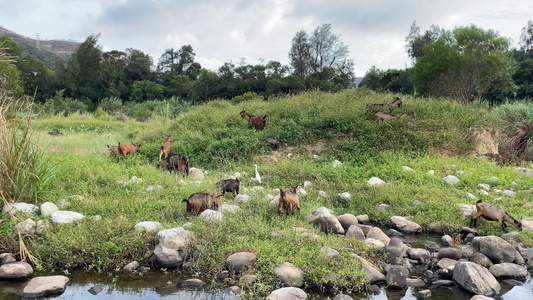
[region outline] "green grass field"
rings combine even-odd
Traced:
[[[303,269],[307,286],[321,285],[329,273],[338,273],[336,285],[352,289],[361,288],[366,280],[357,262],[349,254],[356,253],[372,261],[382,259],[383,253],[367,248],[360,242],[340,236],[323,234],[309,224],[306,216],[323,205],[336,214],[367,214],[373,223],[383,225],[393,215],[407,216],[427,229],[431,223],[452,234],[470,222],[459,217],[458,204],[474,204],[474,200],[467,198],[467,192],[505,209],[514,217],[533,217],[533,211],[520,206],[525,202],[533,202],[533,178],[519,175],[512,166],[500,166],[475,154],[477,136],[486,130],[500,131],[502,116],[483,105],[463,106],[455,102],[438,99],[402,98],[404,105],[393,112],[398,118],[378,124],[366,110],[366,104],[390,102],[394,95],[378,94],[363,90],[352,90],[333,94],[313,92],[265,101],[254,100],[233,105],[225,101],[215,101],[199,106],[171,121],[126,122],[105,121],[75,117],[68,118],[38,119],[32,122],[33,140],[48,153],[54,174],[51,191],[37,203],[67,199],[70,203],[68,209],[84,214],[86,218],[73,226],[51,226],[41,235],[26,239],[26,245],[42,270],[61,270],[79,267],[103,271],[118,270],[131,260],[150,261],[154,235],[134,231],[133,226],[140,221],[158,221],[167,229],[191,222],[202,254],[192,263],[192,274],[215,279],[227,256],[235,251],[250,250],[258,254],[258,262],[250,272],[257,275],[260,283],[253,286],[248,293],[259,294],[271,291],[276,283],[273,268],[286,260]],[[216,183],[225,175],[244,171],[241,185],[252,198],[248,204],[239,204],[242,210],[215,224],[185,214],[183,199],[195,192],[219,193]],[[172,151],[186,155],[192,166],[207,171],[206,179],[192,184],[188,178],[157,169],[158,150],[167,135],[173,135]],[[264,196],[275,189],[303,183],[310,180],[313,184],[301,200],[301,211],[291,216],[281,216]],[[109,157],[106,145],[116,145],[119,141],[142,143],[141,152],[120,162]],[[27,215],[0,222],[0,248],[18,253],[18,241],[12,237],[13,226]],[[516,190],[517,196],[511,199],[489,192],[490,196],[479,196],[477,185],[493,175],[499,180],[492,188]],[[267,115],[267,128],[262,131],[252,131],[238,113],[244,109],[255,115]],[[343,258],[339,261],[320,259],[322,245],[337,249]],[[479,221],[480,234],[501,235],[499,224]],[[250,188],[258,184],[250,179],[254,174],[253,163],[258,164],[264,190],[255,192]],[[263,140],[269,136],[288,143],[274,152]],[[319,239],[302,238],[293,227],[304,227],[319,235]],[[388,183],[382,186],[367,188],[366,181],[375,175]],[[446,185],[441,178],[447,175],[455,175],[461,180],[457,186]],[[348,191],[353,197],[346,203],[338,203],[337,194]],[[525,243],[533,245],[533,234],[521,231],[520,236]],[[139,184],[121,184],[116,181],[128,181],[133,175],[143,179]],[[46,133],[55,127],[65,134],[54,138]],[[383,203],[392,206],[387,211],[377,211],[375,206]],[[162,185],[162,190],[146,191],[149,185]],[[232,197],[228,194],[221,203],[235,204]],[[318,196],[318,189],[330,195],[326,200]],[[335,159],[344,163],[338,167],[331,166]],[[410,166],[415,172],[403,171],[401,166]],[[102,221],[93,221],[94,215],[102,215]],[[413,200],[420,200],[422,205],[413,205]],[[47,220],[39,215],[34,220]],[[279,236],[270,235],[274,231],[280,232]],[[186,184],[177,184],[182,178]],[[426,174],[434,169],[434,175]]]

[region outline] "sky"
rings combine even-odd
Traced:
[[[533,17],[533,0],[375,0],[144,0],[0,0],[0,26],[19,34],[36,39],[37,33],[41,40],[61,39],[82,42],[91,34],[100,34],[98,42],[103,51],[118,50],[123,51],[128,48],[139,49],[150,55],[156,64],[166,49],[173,48],[177,50],[184,45],[191,45],[196,55],[195,60],[205,68],[215,71],[226,62],[253,64],[266,63],[273,60],[289,66],[288,56],[293,36],[302,29],[309,33],[322,24],[330,23],[333,31],[349,48],[349,58],[354,61],[356,77],[363,77],[368,69],[374,66],[380,70],[404,69],[413,65],[405,50],[405,39],[414,20],[422,33],[432,25],[448,30],[473,24],[486,30],[491,29],[512,40],[512,45],[517,47],[521,31]]]

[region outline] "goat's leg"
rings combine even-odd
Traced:
[[[482,216],[483,213],[482,212],[478,212],[472,216],[470,224],[470,226],[468,227],[472,228],[472,223],[474,226],[473,228],[476,228],[477,220],[480,216]]]
[[[505,221],[501,220],[503,221],[500,221],[501,226],[503,231],[506,233],[508,232],[507,229],[507,225],[506,227]]]

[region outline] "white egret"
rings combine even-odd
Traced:
[[[257,164],[254,164],[255,168],[255,177],[252,177],[251,179],[260,183],[261,183],[261,178],[259,173],[258,170]]]

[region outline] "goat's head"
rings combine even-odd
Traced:
[[[522,217],[518,218],[520,219],[514,221],[514,225],[517,229],[518,231],[522,231]]]
[[[165,141],[169,142],[173,142],[173,137],[171,136],[167,136],[167,140]]]
[[[244,110],[243,109],[240,113],[241,117],[245,118],[245,115],[247,115],[247,112]]]

